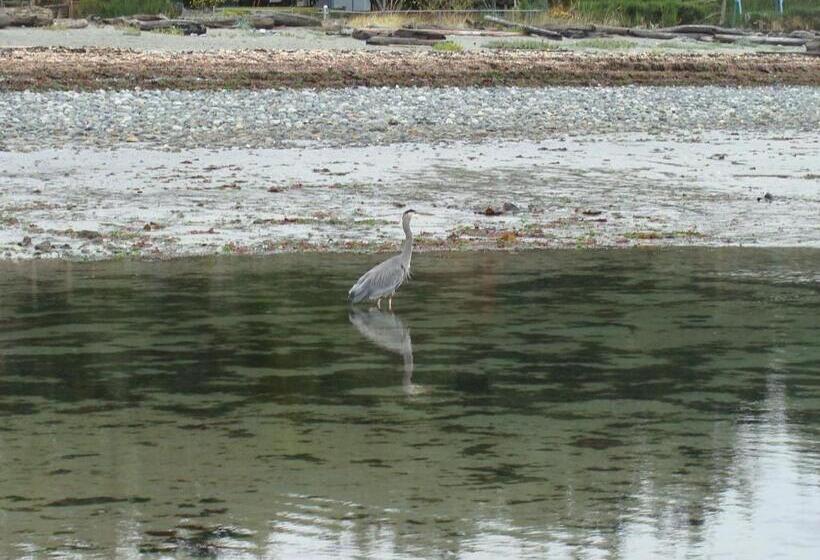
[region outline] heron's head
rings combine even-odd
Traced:
[[[403,213],[402,218],[402,222],[405,223],[409,223],[410,220],[414,214],[418,214],[419,213],[412,209],[408,209]]]

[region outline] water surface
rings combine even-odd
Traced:
[[[144,262],[2,264],[0,275],[0,558],[322,558],[671,557],[814,558],[820,545],[820,258],[818,250],[682,249],[678,250],[561,251],[506,254],[418,255],[413,282],[401,289],[394,314],[345,306],[346,289],[378,256],[288,256]]]

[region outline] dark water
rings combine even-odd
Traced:
[[[400,291],[395,316],[362,309],[350,315],[344,300],[347,289],[375,256],[287,256],[258,259],[231,258],[163,263],[5,264],[0,269],[0,558],[498,558],[698,557],[817,558],[820,533],[820,250],[654,250],[417,256],[414,280]]]

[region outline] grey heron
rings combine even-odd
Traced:
[[[351,303],[358,303],[364,300],[376,300],[379,310],[382,297],[388,297],[388,307],[392,310],[392,299],[395,293],[405,280],[410,277],[410,268],[413,244],[413,235],[409,225],[413,214],[417,214],[416,210],[408,209],[402,214],[402,225],[405,235],[405,239],[402,243],[402,252],[373,267],[363,275],[359,279],[350,290],[348,296]]]

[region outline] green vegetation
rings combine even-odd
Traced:
[[[609,22],[627,26],[671,26],[679,24],[711,23],[716,24],[721,23],[722,0],[562,0],[561,5],[575,16],[588,21]],[[771,30],[820,27],[820,3],[816,0],[785,0],[783,15],[776,12],[774,0],[743,0],[743,14],[738,13],[734,0],[728,0],[726,4],[725,24],[735,26]]]
[[[638,46],[635,42],[625,39],[595,38],[577,40],[579,41],[572,45],[573,48],[588,49],[612,50],[627,49]]]
[[[434,51],[447,52],[459,52],[463,51],[463,47],[459,44],[453,41],[446,40],[448,41],[442,41],[434,44],[432,48]]]
[[[191,8],[198,9],[209,9],[213,10],[217,7],[227,3],[228,0],[188,0],[188,4]]]
[[[803,28],[820,29],[820,0],[784,0],[784,12],[781,16],[774,8],[774,0],[743,0],[743,15],[735,13],[733,3],[729,16],[728,23],[740,26],[766,30],[786,30]]]
[[[549,0],[519,0],[520,16],[507,12],[507,19],[525,21],[534,25],[553,23],[601,23],[628,26],[642,26],[655,27],[697,23],[721,24],[722,0]],[[774,0],[743,0],[743,13],[739,14],[734,0],[727,0],[724,21],[726,25],[776,31],[803,28],[820,28],[820,0],[784,0],[784,14],[777,13]],[[476,16],[467,12],[445,12],[349,14],[349,24],[354,27],[424,25],[436,24],[445,27],[469,27]],[[117,17],[142,13],[151,14],[162,13],[172,17],[179,15],[174,0],[78,0],[78,15],[85,16]],[[478,9],[486,7],[486,3],[476,0],[406,0],[402,7],[411,10],[455,10]],[[228,0],[186,0],[185,5],[193,8],[206,9],[223,6]],[[228,7],[221,10],[225,16],[246,15],[251,11],[263,11],[277,8]],[[287,7],[286,11],[315,15],[316,7]],[[527,10],[542,10],[534,13]]]
[[[499,40],[497,41],[491,41],[485,44],[485,48],[504,50],[532,50],[555,51],[563,50],[561,47],[553,43],[549,43],[545,41],[537,40]]]
[[[670,26],[682,23],[700,23],[706,20],[713,12],[718,0],[577,0],[573,5],[574,10],[585,16],[604,21],[614,20],[623,25],[630,26],[648,26],[653,25]],[[720,9],[718,4],[717,9],[718,14]]]
[[[97,15],[104,18],[108,18],[138,14],[157,14],[161,13],[170,16],[178,16],[178,11],[171,0],[79,0],[77,7],[78,14],[83,17],[86,16]]]

